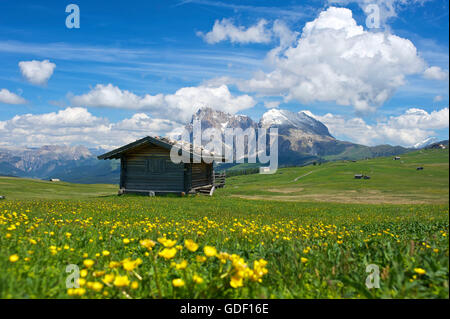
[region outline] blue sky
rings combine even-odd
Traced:
[[[200,96],[215,94],[214,98],[204,97],[215,108],[248,115],[257,120],[268,110],[267,103],[295,112],[307,110],[327,125],[336,137],[366,144],[388,143],[409,146],[427,137],[448,138],[448,103],[448,68],[449,10],[447,1],[373,1],[380,4],[382,27],[375,29],[367,28],[364,7],[372,1],[216,1],[212,0],[175,1],[72,1],[80,7],[80,29],[69,29],[65,26],[67,1],[8,1],[0,0],[0,91],[0,129],[1,145],[39,145],[50,143],[84,144],[107,147],[150,134],[170,134],[189,116],[192,107],[184,107]],[[370,33],[382,33],[402,38],[401,49],[409,40],[417,51],[417,56],[411,51],[396,55],[399,48],[387,46],[389,53],[386,59],[399,59],[398,69],[404,78],[400,80],[388,74],[394,67],[391,61],[378,62],[358,60],[353,67],[358,70],[360,62],[372,72],[384,67],[374,79],[357,71],[360,83],[340,86],[333,91],[334,82],[319,82],[328,75],[318,76],[319,65],[340,65],[335,51],[316,59],[318,68],[303,72],[311,59],[303,55],[297,41],[320,39],[318,34],[307,37],[302,31],[306,23],[314,21],[332,6],[351,10],[352,18],[337,15],[346,21],[353,20],[364,29],[365,43],[374,44]],[[50,75],[38,80],[24,74],[26,66],[19,67],[19,62],[34,61],[41,62],[47,60],[54,66]],[[301,59],[293,81],[296,91],[278,82],[262,88],[251,83],[252,79],[271,81],[278,74],[283,80],[289,76],[286,70],[296,66],[296,59]],[[283,47],[274,28],[275,20],[285,27],[284,35],[297,32],[295,40]],[[310,92],[305,93],[302,84],[306,79],[326,91],[320,99]],[[244,32],[263,20],[263,38]],[[124,103],[111,103],[103,93],[110,83],[108,94],[120,94]],[[335,79],[352,77],[356,70],[342,69]],[[74,127],[70,130],[60,124],[53,128],[39,130],[40,125],[52,125],[52,120]],[[281,49],[278,62],[270,61],[269,53],[277,47]],[[164,102],[145,102],[145,95],[164,97]],[[297,46],[295,53],[289,60],[282,54]],[[216,23],[228,35],[223,38],[214,29]],[[368,126],[370,130],[363,139],[358,131]],[[383,2],[393,6],[388,13],[383,11]],[[204,88],[225,86],[226,90],[216,91]],[[130,135],[122,141],[113,139],[123,135],[118,131]],[[333,22],[334,16],[330,13],[323,23]],[[182,88],[196,88],[187,92],[175,93]],[[411,70],[406,62],[401,59],[411,59]],[[381,98],[383,90],[389,91],[386,97]],[[363,124],[351,129],[361,119]],[[103,127],[102,132],[96,131],[94,127]],[[362,85],[368,88],[356,93]],[[116,130],[106,137],[108,130]],[[342,101],[341,95],[349,97]]]

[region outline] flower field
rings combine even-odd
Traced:
[[[449,250],[449,216],[448,205],[365,205],[255,201],[226,197],[147,198],[135,196],[111,197],[81,200],[20,200],[0,201],[0,298],[448,298]],[[380,273],[380,288],[366,289],[366,266],[370,264],[378,265]],[[73,279],[73,269],[67,265],[77,265],[80,279]],[[80,287],[67,288],[66,283],[76,282]]]

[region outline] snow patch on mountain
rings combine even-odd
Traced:
[[[437,137],[429,137],[424,140],[414,145],[413,148],[414,148],[418,149],[423,148],[439,141]]]
[[[286,110],[278,109],[272,109],[264,113],[260,121],[259,125],[264,128],[273,127],[289,127],[302,130],[307,133],[319,135],[331,136],[327,128],[324,124],[310,116],[305,112],[299,112],[297,113]]]

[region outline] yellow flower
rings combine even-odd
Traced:
[[[124,244],[129,244],[130,242],[131,241],[127,238],[124,238],[123,241]]]
[[[185,246],[189,251],[194,252],[198,249],[199,246],[194,241],[190,239],[188,239],[184,241]]]
[[[124,270],[130,271],[134,270],[135,266],[135,263],[133,262],[134,261],[128,260],[124,262],[123,261],[123,266]]]
[[[207,258],[204,256],[198,256],[200,255],[196,256],[196,261],[199,262],[205,262]]]
[[[182,270],[186,268],[188,264],[189,263],[185,260],[183,260],[183,261],[177,264],[175,264],[175,268],[178,270]]]
[[[228,253],[224,252],[220,252],[217,256],[217,257],[221,262],[221,263],[225,264],[230,257],[230,255]]]
[[[205,246],[204,249],[204,254],[208,257],[213,257],[217,255],[217,251],[215,247],[209,246]]]
[[[109,268],[116,268],[120,266],[122,264],[119,262],[115,261],[111,261],[109,264]]]
[[[116,276],[114,281],[114,285],[117,287],[124,287],[129,285],[131,283],[126,275],[124,276]]]
[[[84,294],[85,294],[86,290],[83,288],[69,288],[67,291],[68,295],[71,296],[80,296]]]
[[[79,278],[78,281],[79,286],[84,286],[86,284],[86,280],[83,278]]]
[[[103,287],[103,284],[99,282],[94,282],[91,286],[90,288],[97,292],[101,291]]]
[[[122,262],[123,264],[123,268],[128,271],[132,271],[133,270],[142,263],[142,260],[139,258],[133,261],[128,258]]]
[[[94,277],[100,277],[104,275],[105,273],[105,271],[94,271],[93,274]]]
[[[147,239],[143,239],[145,240],[141,240],[140,243],[141,245],[149,250],[153,250],[152,249],[155,245],[156,244],[153,240]]]
[[[139,287],[139,285],[137,281],[133,281],[131,284],[131,288],[135,290]]]
[[[173,247],[176,243],[176,240],[171,240],[166,238],[160,237],[162,238],[158,238],[158,242],[160,242],[164,247],[169,248]]]
[[[89,259],[85,259],[83,262],[84,266],[88,268],[92,267],[93,266],[95,262],[93,260]]]
[[[115,275],[113,274],[107,274],[103,277],[102,281],[107,284],[112,283],[115,277]]]
[[[308,262],[308,259],[304,257],[301,257],[301,262],[304,263]]]
[[[19,256],[16,254],[14,254],[9,257],[9,261],[13,263],[19,260]]]
[[[195,275],[193,276],[193,280],[196,284],[200,284],[203,283],[204,279],[203,281],[203,278],[197,275]]]
[[[244,286],[243,285],[243,279],[241,277],[237,276],[232,276],[230,281],[230,285],[232,288],[236,288]]]
[[[184,282],[181,278],[176,278],[178,279],[174,279],[172,282],[173,286],[176,287],[180,287],[184,286],[185,283]]]
[[[102,253],[103,256],[109,256],[110,254],[111,253],[107,250],[104,250]]]
[[[88,273],[88,270],[84,269],[83,268],[80,272],[80,276],[82,277],[86,277]]]
[[[177,249],[175,248],[164,248],[158,255],[165,258],[165,259],[169,259],[173,258],[176,254],[177,253]]]
[[[420,275],[422,275],[426,274],[426,270],[425,270],[421,268],[414,268],[414,272],[415,272]]]

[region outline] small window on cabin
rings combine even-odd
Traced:
[[[149,173],[156,174],[160,174],[165,172],[166,170],[166,160],[164,159],[147,159],[146,171]]]

